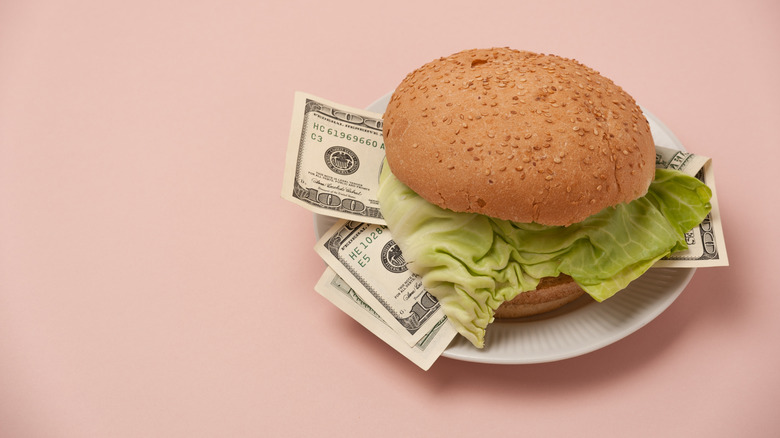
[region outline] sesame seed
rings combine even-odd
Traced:
[[[553,179],[553,176],[551,175],[547,175],[545,178],[545,180],[549,181]]]

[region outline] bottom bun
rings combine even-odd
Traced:
[[[575,281],[568,275],[562,274],[557,277],[546,277],[541,279],[535,290],[518,294],[514,299],[502,303],[495,311],[495,318],[499,319],[516,318],[536,315],[557,309],[573,301],[585,293]]]

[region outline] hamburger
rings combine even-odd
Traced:
[[[393,93],[383,117],[386,160],[380,178],[379,200],[382,213],[411,270],[422,277],[424,287],[436,297],[459,332],[479,348],[483,347],[486,327],[496,317],[511,318],[551,311],[587,293],[597,301],[607,299],[669,253],[686,248],[684,234],[702,221],[709,211],[711,191],[698,180],[675,171],[655,169],[655,148],[648,122],[634,99],[614,82],[573,59],[504,48],[466,50],[433,61],[408,74]]]

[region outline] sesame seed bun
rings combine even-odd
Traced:
[[[655,150],[648,123],[634,99],[607,78],[572,59],[502,48],[466,50],[431,62],[409,74],[394,92],[384,115],[384,137],[388,164],[396,177],[429,202],[454,211],[477,213],[518,222],[534,222],[546,225],[568,225],[581,221],[607,207],[631,201],[645,194],[654,176]]]

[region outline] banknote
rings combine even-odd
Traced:
[[[699,179],[711,189],[713,194],[711,201],[712,209],[702,223],[685,234],[685,239],[688,246],[687,250],[676,252],[656,263],[655,267],[706,267],[725,266],[729,265],[725,244],[720,213],[715,188],[715,177],[710,158],[682,151],[656,146],[656,167],[677,170]]]
[[[358,293],[345,282],[332,268],[328,267],[320,278],[315,287],[316,291],[371,332],[408,359],[424,370],[428,370],[441,355],[458,332],[449,322],[446,317],[440,318],[430,331],[429,331],[413,346],[408,345],[361,297]]]
[[[385,155],[381,115],[351,108],[300,92],[295,94],[294,107],[287,152],[282,190],[282,197],[306,208],[318,214],[365,222],[384,224],[376,194],[382,163]]]
[[[348,283],[379,316],[410,346],[415,345],[445,316],[438,300],[423,288],[421,278],[409,270],[398,246],[392,238],[386,226],[353,221],[341,220],[320,238],[315,247],[316,251],[335,272]]]
[[[282,197],[303,206],[313,212],[321,215],[365,223],[384,224],[376,194],[378,190],[378,179],[385,153],[382,131],[382,115],[331,102],[325,99],[299,92],[295,94],[294,108],[286,159]],[[675,169],[700,179],[713,190],[712,211],[699,226],[686,233],[687,250],[675,253],[657,263],[658,267],[704,267],[729,265],[715,188],[715,179],[710,158],[678,150],[656,146],[656,167]]]

